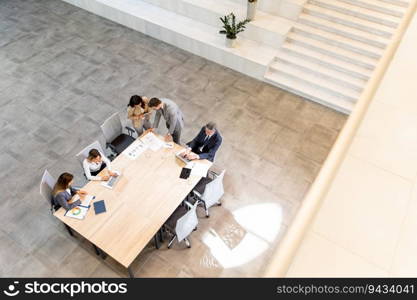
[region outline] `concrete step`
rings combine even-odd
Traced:
[[[300,46],[296,44],[290,43],[285,43],[280,50],[281,51],[288,53],[293,56],[299,57],[301,59],[309,61],[339,72],[343,73],[356,78],[364,80],[369,80],[372,73],[372,71],[344,61],[335,58]]]
[[[221,22],[219,18],[233,12],[236,16],[238,20],[242,20],[246,19],[247,6],[228,0],[217,1],[219,0],[172,0],[168,1],[164,0],[142,0],[148,3],[162,8],[206,24],[216,27],[221,28]],[[255,20],[246,25],[246,30],[240,34],[243,37],[278,49],[285,39],[285,37],[293,25],[293,21],[277,16],[260,11],[258,11],[257,16]]]
[[[380,0],[337,0],[339,1],[351,4],[360,7],[386,14],[397,17],[401,18],[404,14],[405,8],[401,7],[397,5],[379,1]]]
[[[225,36],[218,33],[219,27],[206,24],[161,8],[143,1],[137,0],[64,0],[75,5],[118,23],[175,46],[186,51],[193,53],[247,75],[263,81],[268,66],[275,56],[277,50],[271,47],[243,37],[239,37],[237,41],[238,44],[236,48],[227,48],[225,45]]]
[[[338,97],[321,89],[317,88],[310,83],[299,79],[287,74],[280,72],[269,70],[265,75],[265,80],[276,86],[311,100],[332,108],[348,115],[353,109],[354,103],[348,100],[343,99],[342,97]]]
[[[377,47],[345,37],[325,31],[317,29],[316,28],[299,23],[294,25],[294,26],[292,31],[298,34],[306,36],[327,43],[327,44],[341,48],[370,57],[371,58],[378,59],[381,57],[383,50]]]
[[[352,64],[372,71],[377,63],[377,60],[351,51],[338,48],[320,41],[304,36],[298,34],[293,32],[288,35],[287,40],[288,42],[296,44],[300,46],[316,52],[330,56],[344,62]]]
[[[331,21],[324,19],[320,17],[314,16],[304,13],[299,17],[298,22],[314,28],[319,29],[331,33],[337,34],[338,36],[345,37],[361,42],[383,49],[386,47],[389,41],[388,39],[380,36],[357,29],[341,24],[335,23]]]
[[[307,59],[293,54],[295,53],[287,50],[288,49],[283,49],[278,52],[274,60],[281,60],[291,64],[309,72],[315,72],[317,76],[321,76],[339,83],[350,87],[357,90],[357,91],[361,91],[367,80],[363,78],[350,73],[344,72],[329,66],[326,64]]]
[[[398,6],[407,8],[409,5],[409,1],[407,0],[378,0],[379,2],[383,2],[383,6],[385,3],[389,4],[396,5]]]
[[[316,75],[327,79],[339,84],[349,87],[358,91],[362,91],[363,88],[367,81],[361,78],[344,73],[329,67],[325,65],[296,56],[292,55],[292,52],[290,52],[279,50],[274,60],[270,66],[271,68],[275,61],[281,61],[294,66],[294,67],[307,72],[316,74]]]
[[[310,3],[320,7],[326,8],[337,12],[343,14],[355,17],[360,19],[379,24],[387,26],[395,29],[399,25],[400,18],[376,11],[361,7],[348,3],[340,1],[334,0],[310,0]]]
[[[303,81],[308,82],[315,87],[341,98],[350,101],[355,102],[359,96],[361,92],[339,84],[325,78],[316,75],[312,73],[303,71],[297,68],[295,68],[290,64],[285,63],[280,61],[275,61],[270,67],[269,71],[273,70],[275,72],[285,73],[286,75]]]
[[[306,4],[303,9],[304,12],[311,15],[325,19],[329,21],[351,27],[360,30],[387,38],[391,38],[393,32],[393,28],[378,24],[355,17],[340,13],[333,10],[321,7],[311,4]]]

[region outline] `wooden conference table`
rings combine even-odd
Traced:
[[[96,247],[117,261],[127,269],[130,276],[134,278],[130,265],[153,237],[157,236],[160,228],[191,191],[202,177],[192,175],[187,179],[179,178],[180,173],[185,164],[174,155],[183,148],[175,143],[173,148],[162,148],[156,151],[148,149],[134,160],[121,153],[112,163],[112,169],[121,172],[121,176],[112,190],[101,185],[101,182],[91,181],[82,188],[95,197],[85,218],[80,220],[64,216],[65,211],[62,207],[54,213],[57,218],[88,240]],[[96,215],[93,206],[94,201],[105,200],[106,212]],[[212,163],[206,160],[197,161],[211,166]]]

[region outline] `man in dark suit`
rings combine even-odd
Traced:
[[[218,131],[214,122],[210,122],[202,128],[197,136],[191,141],[187,143],[188,149],[183,156],[190,160],[206,159],[213,162],[217,151],[222,143],[222,137]]]

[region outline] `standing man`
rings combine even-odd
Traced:
[[[212,162],[214,161],[215,155],[220,146],[222,142],[222,137],[218,131],[214,122],[209,122],[202,128],[197,136],[191,141],[187,143],[188,149],[183,156],[188,159],[191,160],[206,159]]]
[[[180,140],[182,129],[184,126],[184,122],[183,115],[177,104],[171,100],[166,98],[160,99],[156,98],[152,98],[149,102],[149,107],[157,111],[156,112],[153,127],[154,129],[158,127],[161,116],[162,115],[166,122],[166,127],[168,128],[168,132],[165,138],[168,140],[172,139],[175,143],[180,144]]]

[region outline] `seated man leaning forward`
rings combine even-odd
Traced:
[[[222,137],[216,127],[216,125],[214,122],[210,122],[202,128],[197,136],[191,141],[187,143],[188,149],[183,153],[183,157],[184,157],[190,160],[206,159],[213,162],[217,151],[222,143]]]

